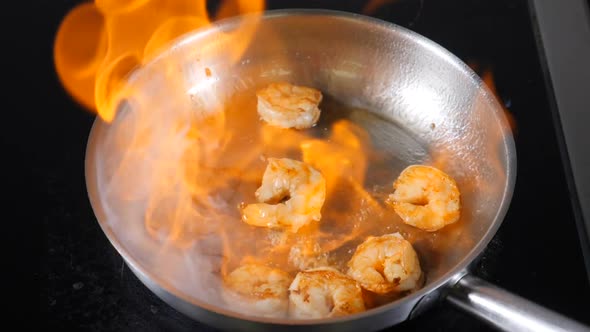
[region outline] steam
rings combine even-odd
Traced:
[[[141,269],[154,274],[153,278],[162,285],[205,302],[218,305],[223,304],[218,294],[219,284],[219,270],[223,253],[218,229],[228,217],[229,203],[216,193],[216,183],[228,181],[222,174],[198,174],[206,171],[202,166],[210,163],[220,153],[225,140],[223,109],[217,104],[210,104],[208,109],[196,107],[177,81],[168,78],[166,87],[125,92],[128,98],[120,105],[118,115],[110,125],[103,141],[99,142],[97,163],[99,194],[107,215],[107,222],[131,261],[135,261]],[[212,176],[219,178],[209,181],[203,181]]]

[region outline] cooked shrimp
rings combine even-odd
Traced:
[[[418,165],[414,165],[406,168],[394,183],[394,193],[389,196],[389,202],[393,207],[394,210],[406,224],[431,232],[437,231],[447,225],[456,222],[460,217],[460,193],[456,183],[450,176],[438,169],[433,167]]]
[[[312,318],[320,318],[340,316],[360,312],[365,310],[365,306],[362,294],[362,290],[357,282],[334,269],[326,267],[299,272],[289,287],[289,316],[295,318],[309,319]]]
[[[322,174],[310,166],[302,162],[285,158],[280,159],[270,158],[262,180],[262,184],[255,193],[257,199],[260,203],[249,204],[242,211],[242,220],[250,225],[274,228],[281,228],[296,232],[302,227],[314,221],[319,221],[321,217],[321,210],[326,196],[326,185]]]
[[[257,264],[248,264],[239,267],[227,275],[224,279],[224,283],[226,287],[226,291],[224,295],[225,300],[238,309],[242,308],[250,313],[255,313],[263,316],[282,317],[286,316],[288,305],[288,288],[292,278],[284,271]]]
[[[257,91],[257,96],[258,102],[257,109],[260,116],[263,120],[272,125],[284,128],[292,128],[301,129],[313,127],[319,119],[320,114],[320,110],[318,106],[322,99],[322,93],[315,89],[306,87],[293,85],[285,82],[271,84],[265,88]]]
[[[411,290],[419,286],[421,271],[420,265],[418,257],[411,244],[407,241],[398,233],[394,233],[377,237],[368,237],[363,243],[358,246],[354,255],[348,263],[348,275],[360,283],[363,288],[378,294],[385,294],[396,291],[402,291]]]

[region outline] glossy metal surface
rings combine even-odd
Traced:
[[[281,80],[314,87],[347,104],[368,110],[345,115],[368,131],[375,146],[386,153],[391,167],[398,172],[410,164],[444,160],[444,169],[456,179],[462,191],[463,205],[461,242],[467,244],[446,252],[429,270],[425,286],[417,292],[387,305],[348,317],[299,321],[255,317],[237,313],[210,294],[206,297],[187,286],[186,280],[173,279],[152,258],[159,255],[157,245],[145,245],[146,241],[133,241],[143,220],[129,213],[130,202],[113,201],[105,187],[117,167],[112,161],[121,159],[125,149],[112,144],[114,127],[145,110],[130,100],[124,103],[114,123],[108,125],[97,119],[89,138],[86,165],[87,186],[93,209],[106,235],[139,278],[152,290],[175,308],[194,318],[214,326],[231,329],[258,330],[281,328],[303,330],[315,327],[345,330],[376,330],[398,323],[408,318],[419,303],[415,313],[425,309],[439,296],[441,287],[453,283],[466,273],[469,265],[485,247],[495,233],[507,210],[515,182],[516,158],[513,139],[502,109],[476,75],[456,57],[426,38],[392,24],[362,16],[329,11],[276,11],[264,16],[249,47],[238,62],[232,62],[230,52],[233,41],[219,35],[253,18],[249,16],[222,22],[210,29],[192,33],[179,40],[156,59],[136,72],[129,82],[143,99],[163,95],[177,96],[180,89],[186,99],[174,100],[176,107],[195,107],[194,103],[206,108],[212,102],[221,103],[234,93],[251,89],[260,84]],[[149,111],[172,111],[159,98],[149,104]],[[165,73],[180,72],[182,80],[171,85]],[[205,67],[214,75],[210,78]]]
[[[590,331],[590,328],[569,319],[563,316],[499,288],[474,276],[466,275],[454,286],[447,299],[452,303],[486,321],[490,324],[504,331],[553,332],[575,332]]]

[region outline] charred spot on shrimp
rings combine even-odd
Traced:
[[[385,274],[385,267],[383,262],[378,262],[375,266],[375,271],[381,275],[383,279],[384,280],[388,279],[387,278]]]
[[[333,298],[330,296],[326,296],[325,299],[326,302],[325,305],[328,309],[329,312],[333,312],[335,307],[335,304]],[[349,310],[350,306],[348,303],[345,303],[341,305],[341,310],[345,312]]]
[[[429,204],[429,199],[425,196],[421,196],[419,197],[415,197],[408,200],[407,202],[414,205],[419,206],[425,206]],[[423,188],[422,190],[424,190]]]

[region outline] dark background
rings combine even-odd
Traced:
[[[15,70],[23,82],[16,81],[13,92],[19,94],[19,108],[11,112],[1,131],[1,148],[11,154],[2,164],[8,172],[7,183],[27,190],[13,194],[25,231],[12,235],[24,246],[38,251],[40,259],[39,269],[18,259],[15,268],[22,271],[39,287],[39,314],[31,315],[30,310],[17,307],[13,316],[26,324],[39,324],[48,329],[104,330],[181,331],[207,329],[173,310],[146,289],[132,274],[101,231],[91,209],[86,193],[83,167],[85,145],[94,116],[77,105],[62,89],[53,68],[52,50],[53,40],[61,19],[78,1],[29,1],[22,18],[32,25],[32,34],[17,27],[6,30],[4,38],[25,50],[13,56],[33,59],[33,75],[23,75],[22,70],[7,62],[8,72]],[[373,16],[407,27],[437,42],[468,63],[478,64],[475,71],[492,70],[500,99],[515,118],[518,161],[517,183],[511,206],[505,221],[474,271],[478,275],[513,292],[590,325],[590,289],[580,250],[545,87],[526,1],[472,1],[398,0],[381,8]],[[397,326],[395,330],[467,331],[489,331],[486,325],[443,302],[416,319]],[[328,8],[360,12],[366,1],[269,1],[268,7]],[[41,229],[40,238],[31,237],[31,224]]]

